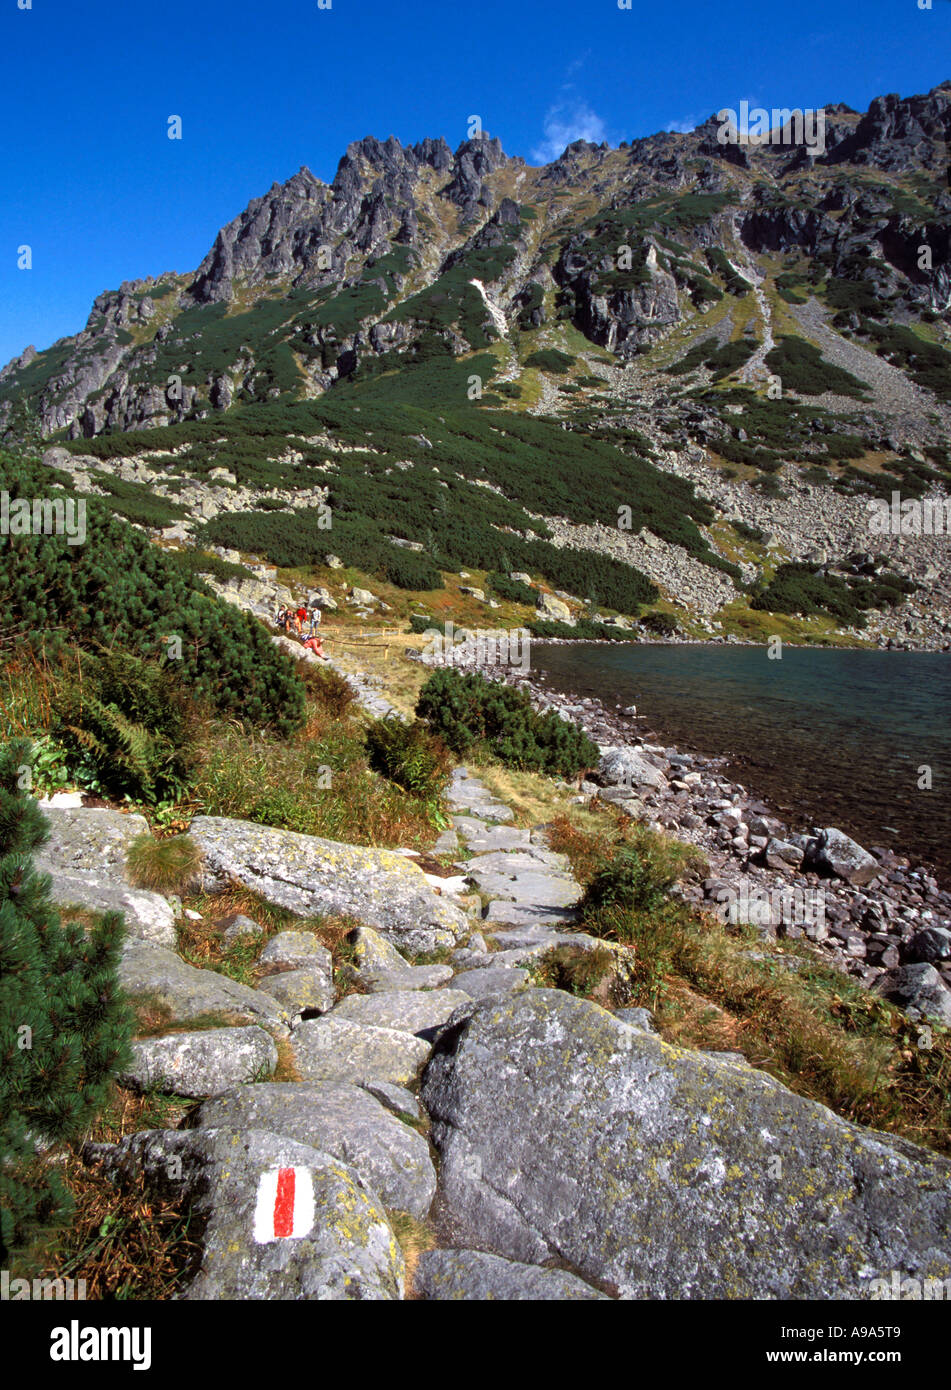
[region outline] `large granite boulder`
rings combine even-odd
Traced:
[[[133,1003],[142,1002],[166,1011],[169,1022],[186,1022],[208,1014],[232,1015],[243,1021],[286,1027],[287,1013],[274,998],[217,972],[193,967],[169,949],[128,937],[124,943],[118,973],[120,984]]]
[[[855,841],[840,830],[831,827],[820,830],[816,838],[807,843],[802,867],[840,878],[854,886],[864,886],[881,873],[881,865]]]
[[[898,1005],[913,1019],[927,1018],[951,1026],[951,991],[933,965],[927,962],[911,963],[886,972],[875,983],[875,988],[887,998]]]
[[[130,887],[125,875],[127,851],[135,838],[150,831],[144,816],[107,809],[43,805],[42,809],[49,826],[50,837],[33,858],[36,871],[50,876],[50,899],[61,908],[76,907],[97,913],[123,912],[127,933],[158,945],[174,948],[176,939],[173,910],[167,900],[155,892]]]
[[[429,1055],[430,1048],[427,1042],[406,1031],[355,1023],[335,1015],[300,1022],[293,1031],[290,1041],[295,1067],[302,1080],[344,1082],[361,1085],[382,1081],[406,1086],[414,1082]]]
[[[279,1134],[252,1130],[144,1131],[124,1139],[117,1145],[87,1144],[83,1155],[88,1163],[97,1163],[118,1184],[185,1199],[202,1221],[200,1270],[184,1296],[190,1300],[383,1300],[403,1298],[404,1259],[379,1199],[350,1166],[324,1152]],[[293,1201],[291,1219],[275,1220],[274,1206],[278,1175],[283,1171],[282,1193],[288,1193],[288,1173],[293,1172]]]
[[[59,909],[76,908],[100,914],[117,911],[123,914],[127,935],[161,947],[174,948],[177,941],[174,912],[168,900],[156,892],[132,888],[122,883],[84,873],[68,873],[47,869],[43,871],[50,874],[50,899]]]
[[[273,1074],[278,1062],[277,1048],[272,1038],[263,1028],[254,1025],[242,1027],[223,1027],[197,1031],[186,1031],[138,1040],[132,1044],[133,1058],[128,1071],[119,1078],[120,1084],[144,1091],[159,1090],[193,1098],[205,1098],[223,1093],[238,1084],[251,1082]]]
[[[420,1255],[413,1282],[415,1297],[428,1301],[496,1301],[607,1300],[606,1296],[571,1274],[557,1269],[546,1269],[507,1260],[476,1250],[428,1250]]]
[[[538,596],[536,603],[539,616],[542,620],[554,621],[573,626],[575,621],[570,609],[566,603],[549,593],[541,592]]]
[[[126,857],[129,847],[138,836],[149,833],[149,827],[144,815],[128,814],[106,808],[71,808],[43,806],[43,813],[49,825],[50,838],[34,857],[35,868],[41,872],[74,874],[89,873],[124,882]]]
[[[432,1138],[441,1155],[437,1213],[455,1245],[475,1245],[509,1259],[537,1264],[556,1256],[584,1276],[614,1287],[623,1298],[857,1298],[869,1295],[869,1281],[893,1269],[914,1277],[951,1278],[951,1163],[900,1138],[860,1129],[732,1056],[685,1051],[617,1020],[598,1006],[557,991],[532,989],[522,994],[484,1000],[443,1031],[424,1076],[421,1097],[433,1120]]]
[[[358,981],[370,992],[387,992],[393,990],[411,990],[435,988],[453,977],[452,967],[440,964],[421,966],[411,966],[389,941],[371,928],[357,927],[350,936],[358,969]]]
[[[383,991],[366,995],[352,994],[343,999],[332,1011],[328,1017],[334,1020],[341,1019],[368,1026],[405,1032],[429,1040],[450,1017],[455,1009],[468,1002],[470,996],[459,990],[448,988],[422,991]]]
[[[198,1113],[197,1126],[204,1129],[228,1128],[239,1132],[259,1128],[327,1152],[353,1167],[388,1209],[403,1210],[418,1218],[427,1215],[435,1190],[435,1172],[425,1139],[402,1122],[365,1089],[346,1083],[264,1083],[238,1088],[225,1095],[205,1102]]]
[[[662,791],[667,785],[667,780],[663,772],[640,750],[629,747],[618,747],[606,751],[600,760],[597,772],[601,780],[608,785],[634,789],[644,787]]]
[[[410,953],[425,952],[452,945],[470,929],[464,914],[455,904],[437,895],[413,860],[392,851],[356,846],[226,818],[201,816],[192,821],[190,833],[204,854],[206,888],[213,889],[237,882],[267,900],[302,916],[349,915],[371,926],[393,944]]]

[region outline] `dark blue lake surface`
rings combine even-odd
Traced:
[[[766,647],[623,645],[554,646],[532,643],[532,670],[545,672],[549,687],[599,697],[609,709],[634,703],[650,729],[682,748],[730,757],[730,773],[753,793],[763,796],[794,823],[836,824],[868,845],[885,845],[940,868],[942,880],[951,880],[951,656],[941,654],[822,650],[785,647],[780,660],[769,660]],[[922,764],[931,767],[932,790],[917,787]]]

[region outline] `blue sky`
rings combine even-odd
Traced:
[[[745,98],[765,106],[816,107],[842,100],[862,110],[876,94],[924,92],[951,75],[951,2],[939,0],[923,11],[916,0],[838,0],[793,7],[754,0],[632,0],[632,10],[620,10],[616,0],[481,0],[461,4],[445,0],[333,0],[329,11],[311,0],[30,0],[4,0],[0,22],[0,106],[5,134],[0,161],[0,366],[30,342],[41,348],[84,325],[93,297],[125,279],[197,267],[221,227],[255,197],[305,164],[329,182],[348,142],[369,134],[410,143],[431,134],[458,146],[474,113],[509,153],[542,163],[578,136],[613,144],[665,128],[685,128]],[[183,118],[182,141],[166,138],[171,115]],[[33,269],[16,268],[21,245],[32,247]]]

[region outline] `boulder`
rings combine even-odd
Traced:
[[[951,959],[951,931],[942,927],[927,927],[916,932],[907,945],[905,953],[910,962],[931,962]]]
[[[106,808],[88,808],[46,804],[42,807],[51,835],[33,858],[36,871],[50,876],[50,897],[58,907],[76,907],[97,913],[123,912],[127,933],[162,946],[175,947],[174,913],[166,899],[157,893],[130,887],[125,875],[127,849],[138,836],[149,833],[148,822],[139,814],[128,815]]]
[[[620,1021],[630,1026],[656,1034],[658,1030],[652,1012],[646,1008],[640,1007],[631,1007],[615,1010],[615,1017]]]
[[[405,1086],[414,1082],[429,1055],[429,1043],[405,1031],[356,1023],[344,1018],[325,1017],[300,1023],[293,1031],[290,1042],[296,1068],[302,1080],[344,1082],[365,1086],[372,1082],[383,1081]]]
[[[607,1296],[571,1274],[558,1269],[545,1269],[508,1260],[476,1250],[427,1250],[420,1255],[413,1280],[414,1296],[424,1301],[496,1301],[607,1300]]]
[[[127,1072],[119,1078],[120,1084],[142,1091],[159,1090],[193,1098],[205,1098],[220,1094],[237,1085],[272,1075],[276,1068],[278,1059],[277,1048],[271,1036],[260,1026],[214,1028],[195,1032],[183,1032],[139,1040],[132,1044],[133,1060]]]
[[[124,943],[118,971],[120,985],[133,1002],[140,1000],[167,1010],[170,1022],[185,1022],[209,1013],[233,1015],[250,1022],[284,1026],[286,1014],[277,1001],[266,993],[251,988],[214,971],[199,969],[188,964],[170,949],[128,937]]]
[[[41,872],[70,874],[89,873],[125,884],[126,855],[131,844],[138,836],[149,833],[148,821],[142,815],[128,814],[105,808],[76,808],[44,807],[43,812],[49,824],[50,836],[34,857],[35,868]]]
[[[386,1300],[403,1298],[404,1260],[380,1200],[351,1166],[327,1153],[279,1134],[253,1129],[242,1131],[209,1129],[194,1131],[144,1131],[123,1139],[118,1145],[86,1145],[83,1157],[89,1164],[98,1163],[117,1184],[164,1197],[183,1197],[198,1215],[202,1253],[198,1273],[184,1295],[187,1300]],[[293,1169],[295,1228],[289,1237],[274,1234],[273,1207],[277,1172]]]
[[[535,990],[477,1003],[441,1034],[423,1079],[421,1097],[433,1120],[432,1139],[441,1156],[437,1218],[454,1245],[476,1245],[508,1259],[538,1264],[557,1256],[586,1278],[614,1286],[622,1298],[850,1299],[868,1296],[868,1281],[895,1268],[915,1277],[951,1278],[951,1163],[902,1139],[861,1129],[736,1059],[672,1047],[645,1031],[623,1024],[595,1004],[552,990]]]
[[[359,1086],[341,1083],[261,1083],[251,1087],[243,1087],[201,1105],[196,1122],[201,1129],[226,1128],[240,1133],[260,1128],[321,1150],[351,1165],[387,1208],[405,1211],[419,1219],[427,1214],[435,1191],[435,1173],[426,1141]]]
[[[951,991],[933,965],[924,962],[904,965],[885,973],[875,983],[876,990],[914,1017],[925,1017],[947,1025],[951,1024]]]
[[[667,785],[667,780],[663,772],[640,751],[629,747],[621,747],[608,750],[601,758],[597,771],[601,780],[609,785],[633,788],[646,787],[656,790],[663,790]]]
[[[778,870],[799,868],[803,859],[803,850],[795,844],[773,837],[768,840],[763,853],[765,861],[768,867]]]
[[[372,607],[379,600],[369,591],[358,587],[354,587],[350,589],[347,597],[349,602],[362,607]]]
[[[332,976],[333,966],[331,951],[316,938],[313,932],[288,930],[278,933],[269,939],[258,958],[258,966],[280,965],[295,968],[307,967],[319,970],[328,976]]]
[[[463,992],[473,999],[482,998],[492,994],[509,993],[525,988],[529,983],[528,972],[517,967],[506,966],[495,968],[490,965],[483,968],[474,968],[457,974],[452,981],[454,990]]]
[[[559,622],[574,626],[575,621],[567,604],[551,594],[542,592],[538,594],[537,605],[537,610],[540,617],[544,620]]]
[[[154,892],[131,888],[119,881],[106,878],[96,879],[94,875],[83,873],[66,873],[56,870],[43,869],[50,874],[50,899],[60,908],[75,907],[96,913],[119,912],[123,913],[127,935],[159,946],[173,948],[177,940],[173,908],[166,898]]]
[[[818,836],[807,844],[802,867],[838,877],[855,886],[862,886],[868,883],[882,871],[878,862],[855,841],[843,832],[831,827],[819,831]]]
[[[429,1039],[460,1005],[469,1002],[470,996],[454,989],[440,989],[431,991],[397,991],[363,995],[350,995],[339,1003],[329,1017],[375,1027],[390,1028]]]
[[[336,993],[332,978],[319,968],[306,967],[269,974],[258,980],[258,987],[260,991],[273,997],[290,1015],[298,1015],[309,1012],[325,1013],[333,1007]]]
[[[385,992],[391,990],[433,988],[448,981],[453,976],[452,968],[445,965],[411,966],[389,941],[371,928],[357,927],[350,937],[358,967],[358,980],[371,992]]]
[[[441,946],[450,946],[469,929],[466,917],[458,907],[440,898],[411,859],[391,851],[356,846],[262,826],[251,822],[203,816],[193,820],[190,833],[204,854],[205,887],[211,889],[236,881],[267,900],[302,916],[349,915],[371,926],[393,943],[410,952],[430,952]]]
[[[264,928],[257,922],[242,914],[236,914],[228,923],[223,932],[223,940],[230,945],[242,940],[260,938],[264,933]]]
[[[358,980],[368,993],[383,993],[398,990],[410,990],[433,989],[449,981],[453,975],[453,968],[447,965],[435,964],[430,966],[408,967],[400,971],[359,972]]]

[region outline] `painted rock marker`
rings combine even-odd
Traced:
[[[253,1222],[254,1239],[259,1243],[266,1243],[285,1238],[301,1238],[309,1233],[314,1223],[314,1209],[313,1186],[310,1170],[305,1167],[283,1167],[263,1172],[260,1178]]]

